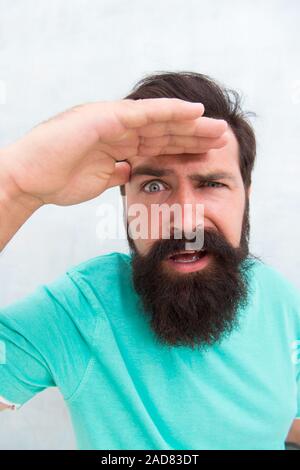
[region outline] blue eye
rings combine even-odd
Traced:
[[[163,188],[164,190],[165,186],[161,182],[157,180],[154,180],[147,183],[143,186],[143,190],[146,192],[157,192],[161,189],[159,189],[159,185],[161,185]],[[149,187],[148,188],[148,189],[145,188]]]
[[[209,185],[213,185],[211,186],[207,186],[209,187],[216,188],[220,187],[224,187],[225,185],[223,183],[211,181],[206,181],[208,182],[201,183],[201,186],[200,187]]]

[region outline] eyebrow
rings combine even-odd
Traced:
[[[131,179],[138,176],[152,176],[159,177],[164,176],[175,175],[175,173],[172,169],[168,169],[164,168],[165,169],[156,168],[146,165],[142,165],[132,170],[131,175]],[[194,173],[188,176],[191,180],[201,182],[209,180],[226,179],[235,181],[236,179],[232,173],[221,170],[219,171],[215,171],[204,174]]]

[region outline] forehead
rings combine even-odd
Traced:
[[[207,153],[195,154],[163,155],[155,157],[142,157],[138,156],[134,157],[130,160],[132,170],[136,169],[143,166],[150,166],[154,168],[165,169],[170,169],[177,175],[184,175],[194,170],[201,171],[230,171],[231,173],[238,174],[240,173],[239,164],[239,147],[238,142],[232,130],[228,127],[228,141],[225,146],[219,149],[210,149]]]

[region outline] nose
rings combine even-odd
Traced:
[[[172,228],[180,233],[184,232],[186,234],[195,232],[196,228],[204,227],[204,201],[199,198],[199,192],[197,193],[195,189],[189,184],[182,184],[173,192],[172,196],[168,201],[171,207],[176,207],[176,209],[171,211],[171,228]]]

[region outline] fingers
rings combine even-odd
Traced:
[[[121,121],[124,126],[128,129],[141,127],[156,123],[189,120],[195,119],[203,115],[204,111],[204,107],[202,103],[194,103],[174,98],[149,98],[151,99],[131,100],[127,99],[123,101],[123,106],[118,106],[115,111],[117,116]]]
[[[140,138],[140,145],[143,145],[147,147],[160,147],[170,145],[177,145],[181,146],[194,147],[198,146],[203,145],[204,148],[217,148],[221,147],[227,143],[228,139],[228,133],[226,132],[221,135],[221,136],[216,138],[198,137],[190,136],[172,135],[168,135],[160,137],[156,137],[146,138],[144,137]],[[213,146],[216,144],[216,147]]]
[[[155,138],[143,138],[138,149],[138,155],[145,156],[152,156],[166,154],[195,153],[205,153],[214,148],[216,149],[225,146],[228,141],[228,133],[224,132],[221,137],[217,138],[192,137],[178,136],[166,136]]]
[[[108,181],[106,189],[127,183],[129,180],[131,168],[129,163],[124,161],[120,162],[115,163],[115,170]]]
[[[167,135],[176,135],[195,136],[213,138],[219,137],[225,132],[228,127],[228,123],[224,120],[205,117],[204,116],[191,121],[156,123],[143,126],[138,132],[141,137],[161,137]]]

